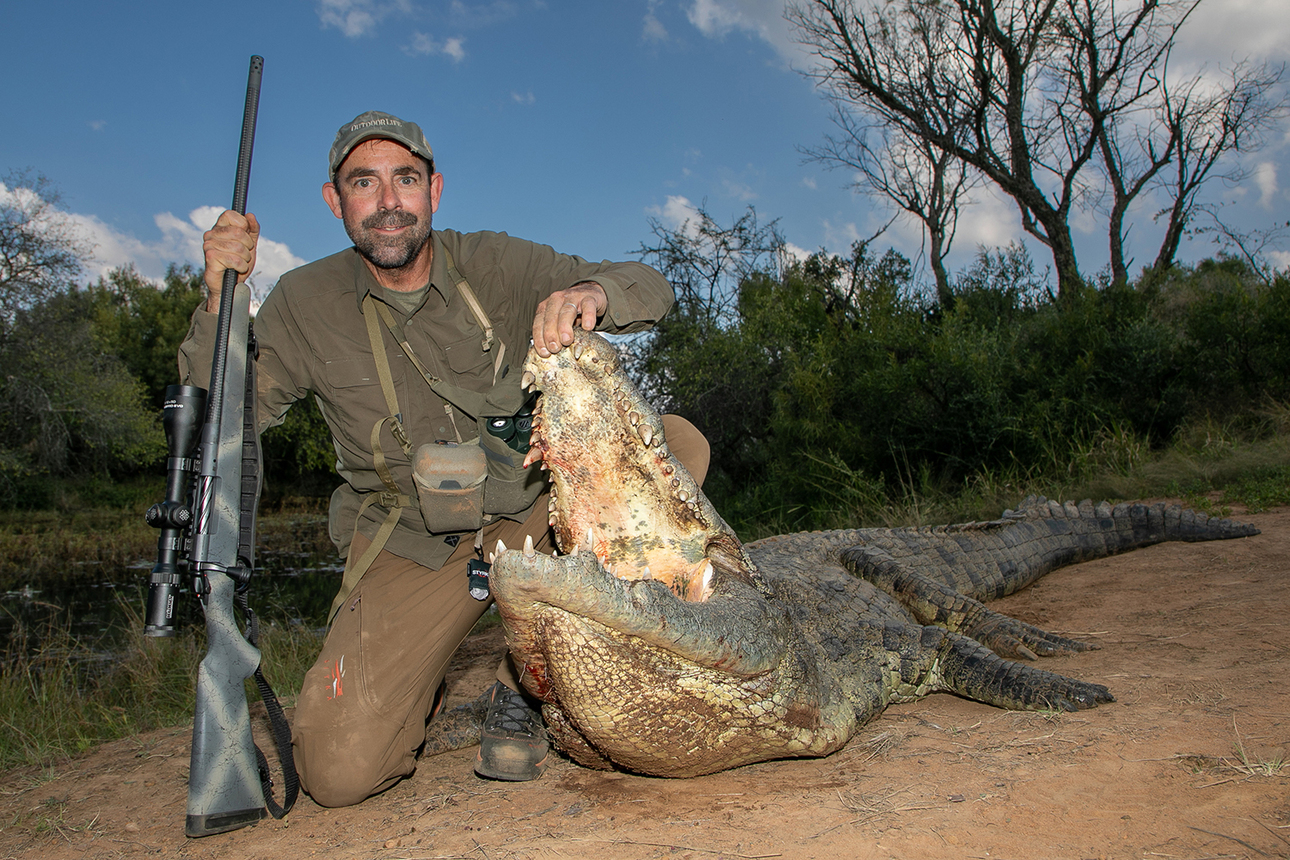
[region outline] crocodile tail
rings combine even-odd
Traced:
[[[1089,527],[1088,531],[1101,533],[1106,537],[1108,550],[1113,553],[1166,541],[1204,541],[1230,539],[1260,534],[1260,530],[1253,525],[1216,517],[1175,504],[1120,503],[1113,506],[1107,502],[1094,503],[1090,500],[1062,503],[1031,494],[1014,510],[1005,511],[1002,520],[1007,521],[1030,520],[1079,520]]]

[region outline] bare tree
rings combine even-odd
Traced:
[[[777,277],[782,265],[785,242],[775,220],[767,224],[759,224],[755,209],[750,207],[727,228],[717,223],[707,210],[706,203],[698,205],[693,215],[675,229],[665,226],[659,219],[651,218],[650,224],[655,240],[653,244],[642,243],[635,253],[662,273],[675,288],[678,303],[687,314],[704,318],[715,323],[726,319],[738,297],[738,286],[753,273],[766,273]]]
[[[1159,183],[1169,204],[1156,216],[1165,220],[1165,234],[1152,268],[1161,272],[1172,266],[1181,240],[1200,208],[1197,198],[1203,183],[1216,177],[1234,185],[1245,177],[1239,164],[1224,165],[1224,155],[1231,151],[1252,151],[1262,144],[1264,132],[1286,112],[1287,102],[1284,93],[1278,97],[1276,90],[1283,78],[1284,69],[1242,63],[1230,70],[1228,80],[1220,86],[1209,86],[1200,75],[1172,87],[1166,86],[1161,107],[1164,126],[1169,129],[1173,152],[1169,169],[1161,174]]]
[[[13,171],[0,180],[0,317],[0,335],[12,321],[16,312],[45,300],[77,279],[82,272],[82,260],[89,258],[91,249],[77,233],[67,216],[58,208],[59,196],[52,184],[42,175]]]
[[[810,158],[835,167],[849,167],[859,172],[853,186],[859,191],[879,194],[922,223],[928,242],[928,261],[934,276],[939,304],[947,309],[953,305],[954,298],[945,261],[952,248],[961,206],[970,188],[977,183],[977,174],[967,169],[961,159],[923,139],[913,137],[903,131],[860,122],[840,107],[833,119],[843,134],[839,137],[828,136],[825,146],[804,150]]]
[[[1246,112],[1227,113],[1241,128],[1232,136],[1204,136],[1215,119],[1167,86],[1167,61],[1177,32],[1199,0],[1140,0],[1126,4],[1108,0],[900,0],[880,6],[858,6],[854,0],[803,0],[789,8],[789,16],[822,64],[813,73],[828,98],[938,152],[948,153],[998,187],[1016,202],[1024,229],[1049,248],[1062,294],[1082,283],[1069,221],[1078,207],[1100,205],[1109,212],[1108,232],[1114,278],[1128,277],[1123,250],[1128,209],[1146,188],[1173,194],[1182,225],[1194,207],[1195,193],[1218,161],[1277,111],[1268,97],[1281,75],[1264,67],[1234,77],[1219,102],[1250,105]],[[1187,159],[1186,182],[1164,182],[1164,168]]]

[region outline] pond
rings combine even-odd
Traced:
[[[11,577],[8,589],[0,593],[0,653],[36,650],[51,631],[66,631],[78,642],[109,651],[129,625],[142,625],[147,603],[147,582],[154,560],[142,558],[128,564],[79,562],[71,564],[64,573]],[[257,570],[250,583],[250,607],[261,617],[318,628],[325,626],[327,612],[340,583],[342,566],[334,551],[327,547],[309,551],[262,549],[257,555]],[[177,603],[176,625],[203,624],[199,603],[186,584]]]

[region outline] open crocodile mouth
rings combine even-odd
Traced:
[[[526,390],[541,390],[534,413],[527,464],[537,462],[552,475],[550,518],[560,553],[592,552],[606,571],[623,580],[658,580],[684,601],[707,601],[723,572],[747,578],[740,544],[667,445],[664,423],[629,380],[613,347],[599,335],[577,330],[573,345],[544,359],[531,349],[525,363],[522,382]]]

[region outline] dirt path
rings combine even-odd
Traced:
[[[1049,669],[1110,685],[1119,702],[1075,715],[1016,714],[942,695],[889,709],[842,752],[823,760],[766,763],[694,780],[672,781],[589,771],[560,759],[539,782],[513,785],[481,781],[472,775],[473,749],[425,760],[414,777],[354,809],[324,810],[304,796],[288,819],[198,841],[183,838],[188,731],[174,730],[111,744],[50,773],[8,773],[0,786],[0,858],[373,858],[710,858],[1079,858],[1290,858],[1290,763],[1290,679],[1290,508],[1245,518],[1264,530],[1258,538],[1203,544],[1168,544],[1060,571],[994,607],[1045,628],[1097,639],[1103,650],[1044,662]],[[501,642],[496,633],[473,640],[453,681],[454,694],[471,697],[485,686]]]

